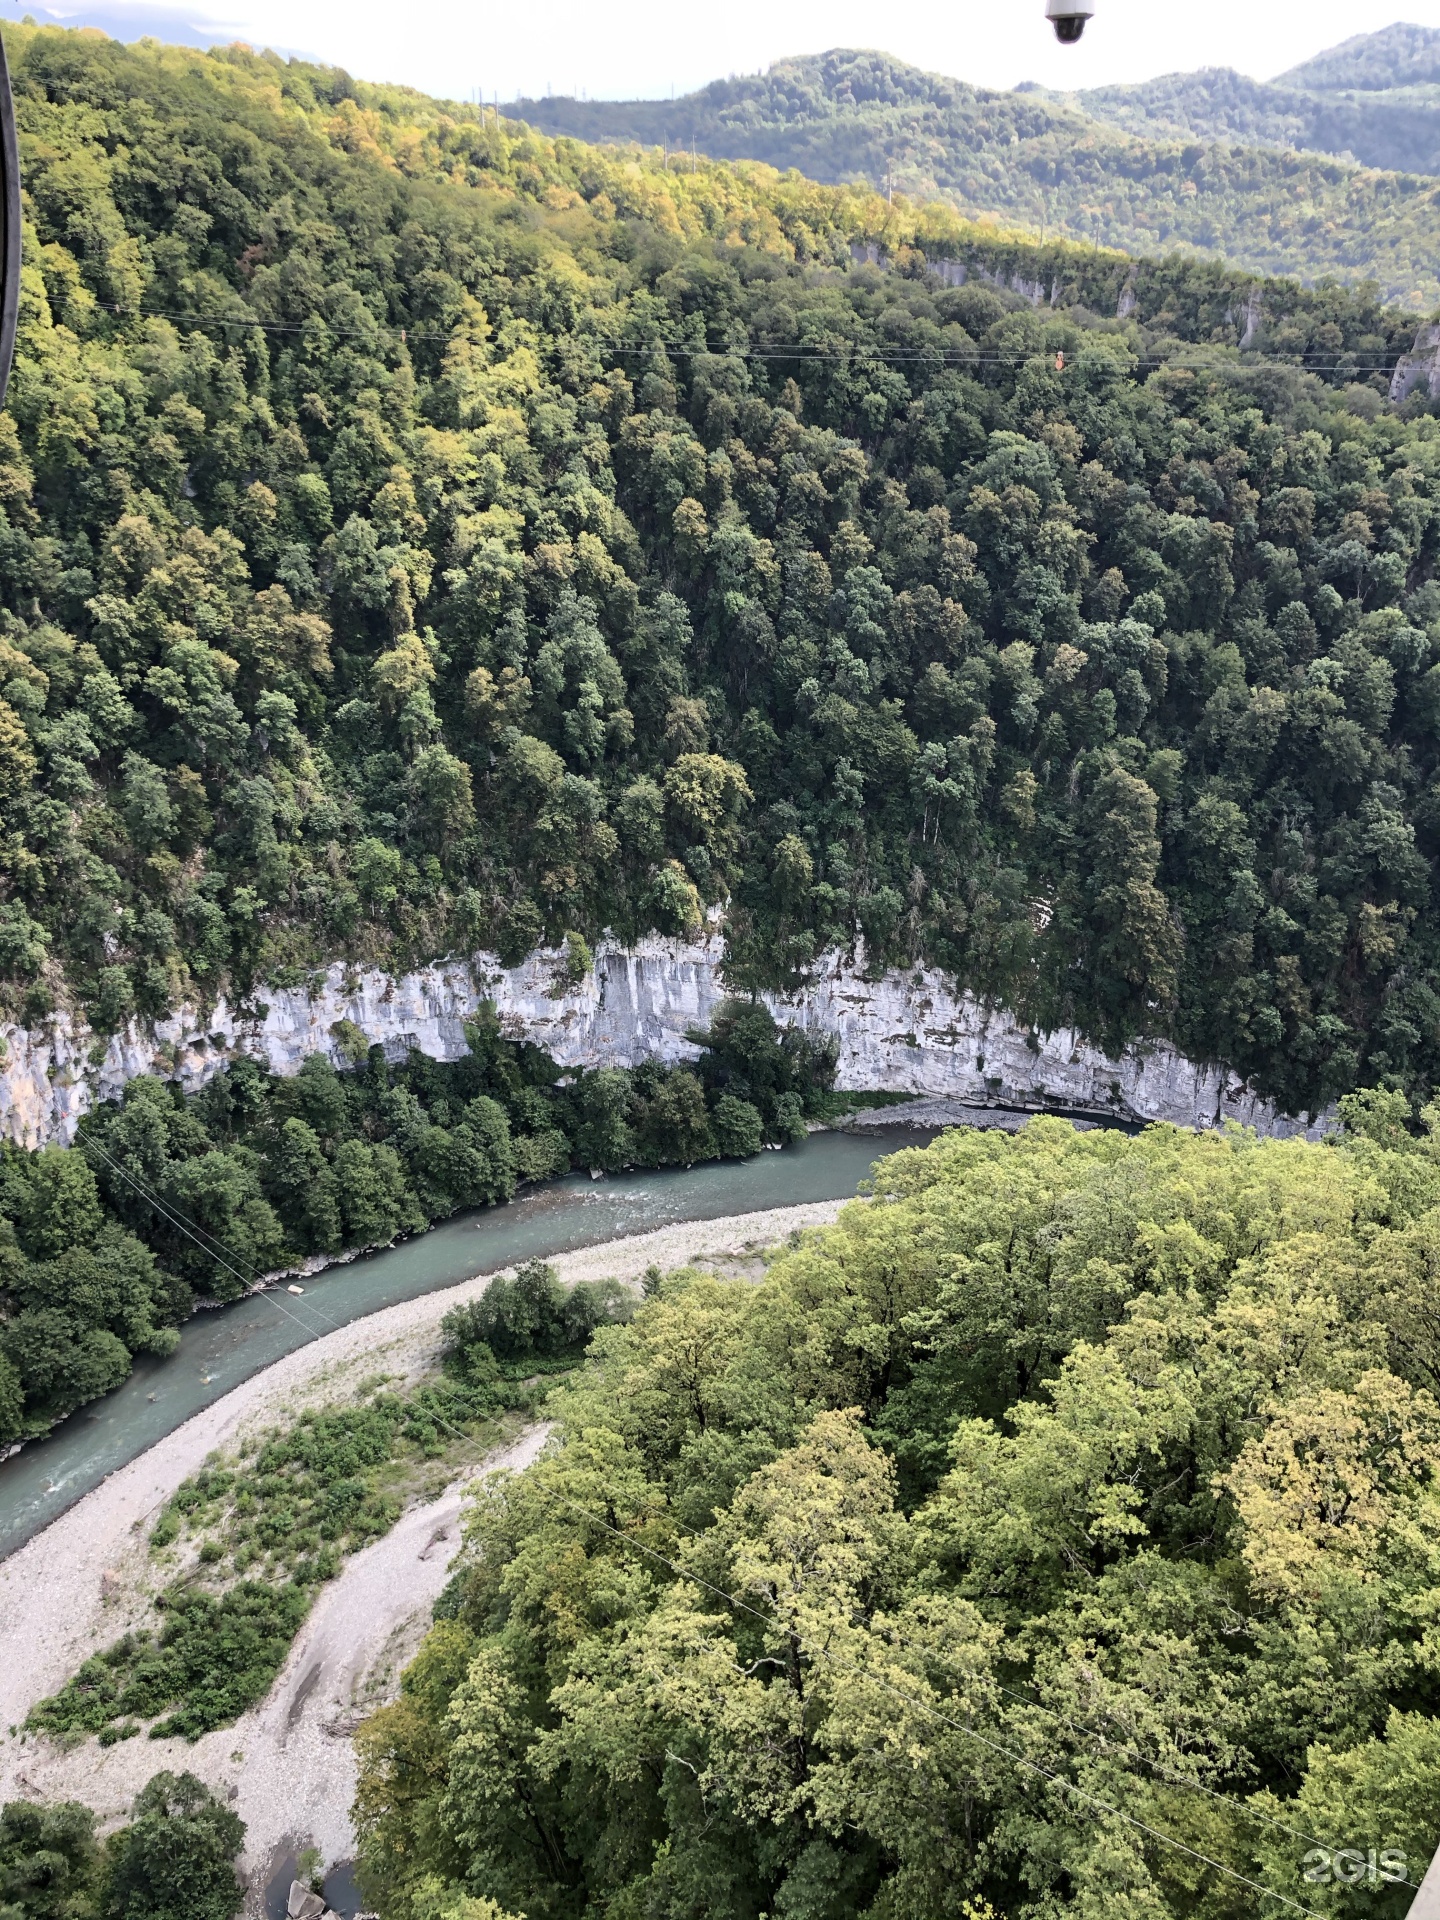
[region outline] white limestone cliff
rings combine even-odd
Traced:
[[[342,1059],[337,1023],[348,1022],[399,1058],[409,1046],[443,1060],[465,1052],[464,1023],[486,997],[494,1001],[509,1031],[547,1048],[562,1067],[632,1065],[649,1056],[672,1062],[695,1057],[686,1030],[703,1026],[723,996],[721,935],[714,931],[694,942],[648,937],[629,950],[609,941],[597,948],[595,970],[577,989],[555,996],[557,954],[541,951],[509,970],[491,955],[437,964],[401,977],[335,964],[311,988],[267,989],[248,1012],[220,1004],[205,1018],[185,1009],[149,1030],[132,1025],[106,1041],[64,1014],[37,1030],[0,1024],[7,1054],[0,1076],[0,1134],[28,1147],[72,1140],[79,1117],[141,1073],[157,1073],[194,1091],[238,1054],[251,1054],[279,1074],[293,1073],[312,1052]],[[1206,1127],[1231,1118],[1271,1135],[1320,1134],[1324,1123],[1283,1115],[1223,1069],[1198,1065],[1165,1045],[1139,1046],[1112,1060],[1067,1030],[1033,1035],[1008,1014],[955,991],[936,970],[918,969],[865,979],[862,956],[826,955],[808,987],[794,998],[767,997],[778,1020],[839,1037],[839,1088],[901,1091],[1015,1105],[1053,1106]]]

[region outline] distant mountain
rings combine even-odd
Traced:
[[[1200,72],[1168,75],[1141,84],[1087,90],[1073,95],[1048,96],[1145,139],[1167,130],[1187,137],[1333,154],[1370,168],[1440,174],[1440,87],[1416,86],[1403,91],[1338,94],[1309,93],[1289,84],[1258,82],[1229,69],[1207,69]]]
[[[1366,172],[1329,154],[1295,150],[1313,137],[1317,110],[1312,96],[1214,72],[1078,97],[1053,96],[1036,87],[994,92],[921,70],[876,51],[840,49],[781,62],[760,74],[720,80],[675,101],[592,102],[563,97],[521,100],[511,111],[545,133],[703,152],[715,158],[760,160],[823,182],[868,181],[880,190],[947,201],[965,213],[1145,254],[1175,249],[1225,257],[1254,271],[1377,280],[1387,298],[1429,308],[1440,300],[1440,182],[1424,175],[1440,165],[1440,118],[1419,110],[1409,128],[1410,172]],[[1348,144],[1361,136],[1347,119],[1331,130]]]
[[[1374,33],[1358,36],[1265,84],[1226,68],[1171,74],[1144,83],[1047,96],[1144,138],[1164,129],[1194,137],[1331,153],[1375,168],[1440,174],[1440,30],[1398,23]]]
[[[1407,23],[1395,23],[1379,31],[1357,35],[1276,77],[1275,85],[1321,92],[1356,90],[1371,92],[1440,83],[1440,30]]]
[[[1249,144],[1278,144],[1299,147],[1314,144],[1305,139],[1316,104],[1311,96],[1252,79],[1228,68],[1207,68],[1192,72],[1168,74],[1143,83],[1095,88],[1071,94],[1046,94],[1050,98],[1079,107],[1085,112],[1146,138],[1165,131]]]

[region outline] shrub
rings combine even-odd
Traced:
[[[598,1326],[628,1319],[633,1304],[627,1291],[614,1279],[578,1284],[566,1290],[546,1262],[535,1260],[519,1265],[512,1278],[497,1276],[478,1299],[450,1310],[442,1321],[447,1369],[457,1378],[476,1381],[493,1377],[490,1371],[497,1361],[508,1367],[580,1355]]]
[[[759,1112],[748,1102],[726,1093],[717,1101],[712,1117],[712,1128],[721,1155],[728,1158],[742,1158],[758,1153],[764,1143],[764,1125]]]
[[[292,1583],[279,1587],[244,1581],[218,1598],[199,1590],[168,1591],[156,1600],[168,1617],[158,1637],[143,1632],[128,1635],[113,1647],[87,1661],[60,1693],[34,1707],[26,1724],[48,1732],[97,1731],[124,1715],[157,1722],[150,1729],[152,1737],[179,1735],[191,1740],[232,1720],[263,1697],[278,1672],[310,1601],[302,1586]]]

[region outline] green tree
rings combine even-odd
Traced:
[[[180,1915],[200,1915],[202,1920],[232,1920],[243,1900],[243,1888],[233,1865],[244,1839],[244,1822],[222,1805],[193,1774],[157,1773],[135,1799],[130,1825],[119,1830],[107,1844],[99,1910],[111,1920],[180,1920]]]
[[[100,1854],[94,1835],[95,1816],[90,1809],[73,1801],[46,1806],[27,1802],[10,1802],[0,1809],[0,1909],[20,1920],[88,1920],[95,1911],[96,1885]]]
[[[283,1121],[268,1159],[268,1183],[280,1217],[305,1252],[336,1250],[343,1240],[340,1197],[334,1173],[315,1131],[300,1118],[292,1117]]]
[[[361,1140],[347,1140],[337,1148],[332,1165],[334,1184],[339,1198],[346,1245],[387,1245],[401,1230],[419,1230],[425,1218],[406,1183],[403,1165],[393,1150],[382,1143],[373,1146]]]
[[[714,1136],[720,1154],[724,1157],[745,1158],[759,1151],[764,1141],[764,1124],[758,1111],[747,1101],[741,1100],[730,1094],[723,1094],[716,1103],[712,1121]]]
[[[1290,1832],[1426,1856],[1435,1759],[1410,1689],[1428,1685],[1422,1610],[1433,1556],[1437,1414],[1423,1357],[1385,1333],[1401,1295],[1423,1311],[1440,1186],[1433,1140],[1401,1131],[1324,1145],[1154,1127],[1133,1138],[1038,1118],[1018,1135],[962,1130],[878,1164],[873,1199],[779,1254],[759,1284],[693,1272],[657,1276],[631,1321],[598,1330],[589,1365],[554,1400],[556,1443],[533,1467],[473,1501],[451,1606],[401,1688],[361,1734],[361,1867],[392,1912],[415,1913],[429,1880],[562,1917],[624,1893],[732,1914],[884,1907],[900,1915],[1080,1912],[1247,1915],[1260,1888],[1328,1912],[1348,1891],[1315,1892]],[[491,1290],[452,1332],[467,1351],[553,1312],[546,1274]],[[1033,1798],[1037,1764],[1074,1791]]]
[[[51,1146],[14,1163],[21,1172],[25,1190],[16,1195],[16,1222],[25,1250],[40,1260],[92,1242],[104,1219],[95,1177],[80,1152]]]

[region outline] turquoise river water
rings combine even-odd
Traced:
[[[554,1255],[678,1223],[853,1196],[877,1157],[934,1136],[916,1130],[821,1132],[782,1152],[764,1152],[749,1160],[613,1176],[596,1182],[579,1175],[548,1184],[507,1205],[459,1216],[411,1240],[312,1276],[299,1299],[280,1290],[250,1295],[222,1309],[197,1313],[184,1325],[178,1350],[166,1360],[141,1359],[127,1382],[0,1465],[0,1559],[9,1554],[107,1476],[237,1385],[303,1344],[362,1316],[524,1259]]]

